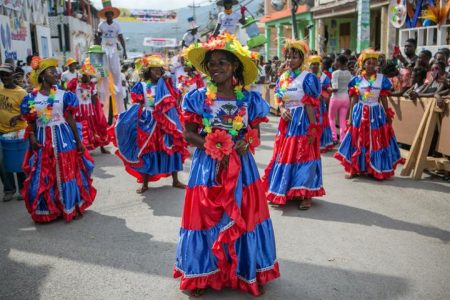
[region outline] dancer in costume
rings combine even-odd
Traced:
[[[164,63],[159,56],[148,56],[136,62],[137,68],[142,68],[143,81],[137,83],[131,90],[131,96],[134,103],[127,111],[120,114],[116,123],[113,141],[118,149],[116,153],[122,160],[128,173],[137,178],[142,185],[136,192],[143,193],[148,190],[148,182],[158,180],[164,177],[173,176],[173,187],[185,189],[185,185],[178,180],[178,171],[182,170],[184,160],[189,154],[186,148],[187,145],[183,137],[183,129],[180,119],[180,112],[177,107],[178,93],[174,90],[171,80],[163,78],[164,70]]]
[[[79,108],[75,116],[76,121],[82,124],[82,141],[89,151],[100,147],[102,153],[108,154],[110,152],[104,148],[110,141],[107,131],[108,124],[102,110],[102,108],[98,98],[96,86],[91,80],[91,76],[96,76],[95,68],[90,63],[89,57],[88,59],[87,57],[81,69],[81,79],[73,78],[67,85],[67,90],[68,90],[76,94],[79,104]]]
[[[184,60],[184,68],[185,74],[180,75],[177,80],[178,84],[177,85],[178,90],[179,90],[182,97],[183,97],[189,92],[194,90],[199,89],[205,86],[205,82],[201,74],[195,70],[195,69],[190,62],[186,60],[186,57]]]
[[[121,67],[119,54],[117,48],[117,43],[120,42],[123,52],[123,59],[127,59],[126,46],[119,23],[114,21],[115,18],[119,17],[121,11],[117,8],[112,6],[110,0],[102,0],[103,5],[103,9],[98,12],[98,18],[107,20],[101,22],[98,27],[98,37],[106,56],[106,62],[105,69],[112,75],[114,95],[112,95],[115,102],[113,103],[115,110],[113,108],[113,114],[119,114],[125,110],[123,88],[121,78]],[[109,114],[110,81],[109,83],[110,78],[106,77],[99,80],[99,94],[104,105],[103,109],[106,117]]]
[[[299,209],[306,210],[311,207],[312,197],[317,197],[326,194],[322,185],[322,167],[320,153],[320,139],[322,131],[322,127],[315,115],[314,109],[318,110],[320,105],[319,96],[321,92],[319,80],[315,75],[305,70],[305,66],[308,62],[308,45],[303,41],[288,40],[283,50],[285,54],[286,64],[290,69],[282,74],[276,86],[275,92],[277,101],[281,104],[282,117],[279,124],[279,129],[275,141],[273,156],[265,172],[265,185],[267,189],[267,196],[269,201],[276,204],[285,204],[287,200],[300,200]]]
[[[310,71],[317,76],[320,82],[321,86],[321,93],[319,97],[320,103],[320,107],[317,111],[316,116],[322,126],[322,132],[320,140],[320,151],[323,153],[327,152],[334,147],[331,128],[330,123],[328,116],[328,109],[330,96],[332,91],[331,88],[331,81],[327,74],[321,71],[320,65],[322,61],[321,56],[315,55],[309,58],[310,67]]]
[[[256,78],[258,71],[252,60],[253,54],[247,50],[231,35],[221,35],[209,42],[190,49],[187,56],[197,70],[211,77],[206,88],[192,91],[185,96],[183,104],[186,140],[197,148],[193,157],[188,186],[186,190],[186,194],[174,273],[174,277],[181,277],[180,289],[190,290],[195,297],[201,295],[206,288],[220,289],[230,287],[258,295],[262,293],[262,285],[280,276],[276,257],[275,240],[266,200],[253,155],[255,147],[259,145],[259,124],[268,120],[269,107],[259,93],[245,91],[242,87],[251,84]]]
[[[72,93],[57,89],[58,73],[56,67],[58,63],[56,59],[34,57],[30,77],[31,82],[37,88],[25,97],[21,105],[21,115],[28,122],[27,135],[29,137],[30,147],[26,153],[23,165],[27,177],[22,191],[28,211],[35,222],[49,222],[59,217],[63,217],[67,222],[83,213],[85,209],[91,205],[96,195],[96,191],[92,184],[91,174],[94,167],[94,161],[82,144],[74,117],[78,107],[77,97]]]
[[[379,180],[386,179],[394,175],[395,168],[399,163],[403,163],[391,123],[395,112],[388,108],[387,97],[390,93],[391,87],[391,83],[384,75],[375,73],[379,54],[370,49],[364,51],[360,55],[359,64],[362,68],[361,75],[354,77],[349,84],[349,93],[351,97],[351,113],[348,123],[348,129],[344,138],[335,157],[340,160],[347,173],[346,178],[351,178],[355,175],[367,173]]]

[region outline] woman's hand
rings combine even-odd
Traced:
[[[77,150],[77,151],[80,155],[84,153],[84,149],[85,150],[83,145],[81,141],[77,141],[77,146],[76,144]]]
[[[282,108],[281,111],[281,116],[284,120],[288,122],[292,120],[292,116],[290,110],[288,109]]]
[[[41,147],[40,143],[39,145],[36,138],[34,134],[31,134],[29,138],[30,145],[33,150],[36,151]]]
[[[15,116],[10,119],[10,123],[9,121],[11,127],[15,127],[17,125],[17,121],[22,117],[19,115],[17,116]]]
[[[240,155],[242,155],[248,152],[248,143],[244,140],[240,140],[236,142],[235,147],[236,152]]]
[[[228,167],[229,160],[229,156],[227,155],[223,157],[220,163],[221,163],[222,168],[224,168]]]
[[[317,129],[316,128],[312,128],[311,130],[311,134],[309,134],[307,135],[308,141],[309,144],[313,144],[315,141],[317,133]]]

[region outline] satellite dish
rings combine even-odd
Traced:
[[[286,4],[286,0],[271,0],[271,5],[274,10],[279,11],[283,10],[285,8]]]

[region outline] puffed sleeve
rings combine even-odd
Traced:
[[[329,77],[327,76],[326,76],[323,83],[322,84],[322,90],[328,90],[331,86],[331,81]]]
[[[359,80],[358,76],[354,76],[351,81],[350,81],[348,85],[349,91],[349,96],[351,97],[357,95],[355,96],[359,96],[359,91],[356,85]]]
[[[310,73],[308,73],[305,77],[305,78],[303,82],[303,87],[305,94],[305,95],[301,101],[305,104],[309,104],[316,107],[319,106],[319,98],[318,98],[321,92],[321,85],[319,79],[314,75]]]
[[[22,118],[28,122],[31,122],[36,120],[37,116],[36,110],[34,108],[30,107],[30,101],[32,101],[32,99],[31,95],[27,94],[23,99],[20,106],[20,110]]]
[[[78,79],[76,78],[74,78],[68,82],[66,87],[66,91],[67,90],[71,92],[75,92],[78,84]]]
[[[143,86],[141,82],[137,82],[132,88],[130,93],[133,103],[144,103],[145,100],[144,95],[144,91]]]
[[[184,97],[182,103],[183,118],[185,122],[194,123],[199,124],[197,125],[202,125],[202,119],[204,112],[204,102],[206,95],[206,88],[196,89],[187,93]]]
[[[64,94],[63,98],[64,108],[64,114],[67,114],[68,112],[72,113],[72,115],[76,113],[78,111],[78,107],[79,105],[78,100],[75,94],[71,92],[66,91]]]
[[[264,100],[259,92],[252,91],[250,92],[246,92],[246,96],[248,97],[248,113],[249,123],[251,127],[255,127],[263,122],[268,122],[269,120],[267,116],[270,110],[270,108],[266,101]]]
[[[380,90],[380,95],[381,97],[386,96],[390,96],[392,87],[392,83],[390,81],[387,77],[383,75],[381,91]]]

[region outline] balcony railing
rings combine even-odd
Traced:
[[[423,49],[427,49],[434,53],[440,48],[450,47],[450,25],[443,25],[439,27],[437,26],[420,27],[400,30],[399,44],[403,46],[407,39],[412,38],[417,39],[417,47],[419,50]]]

